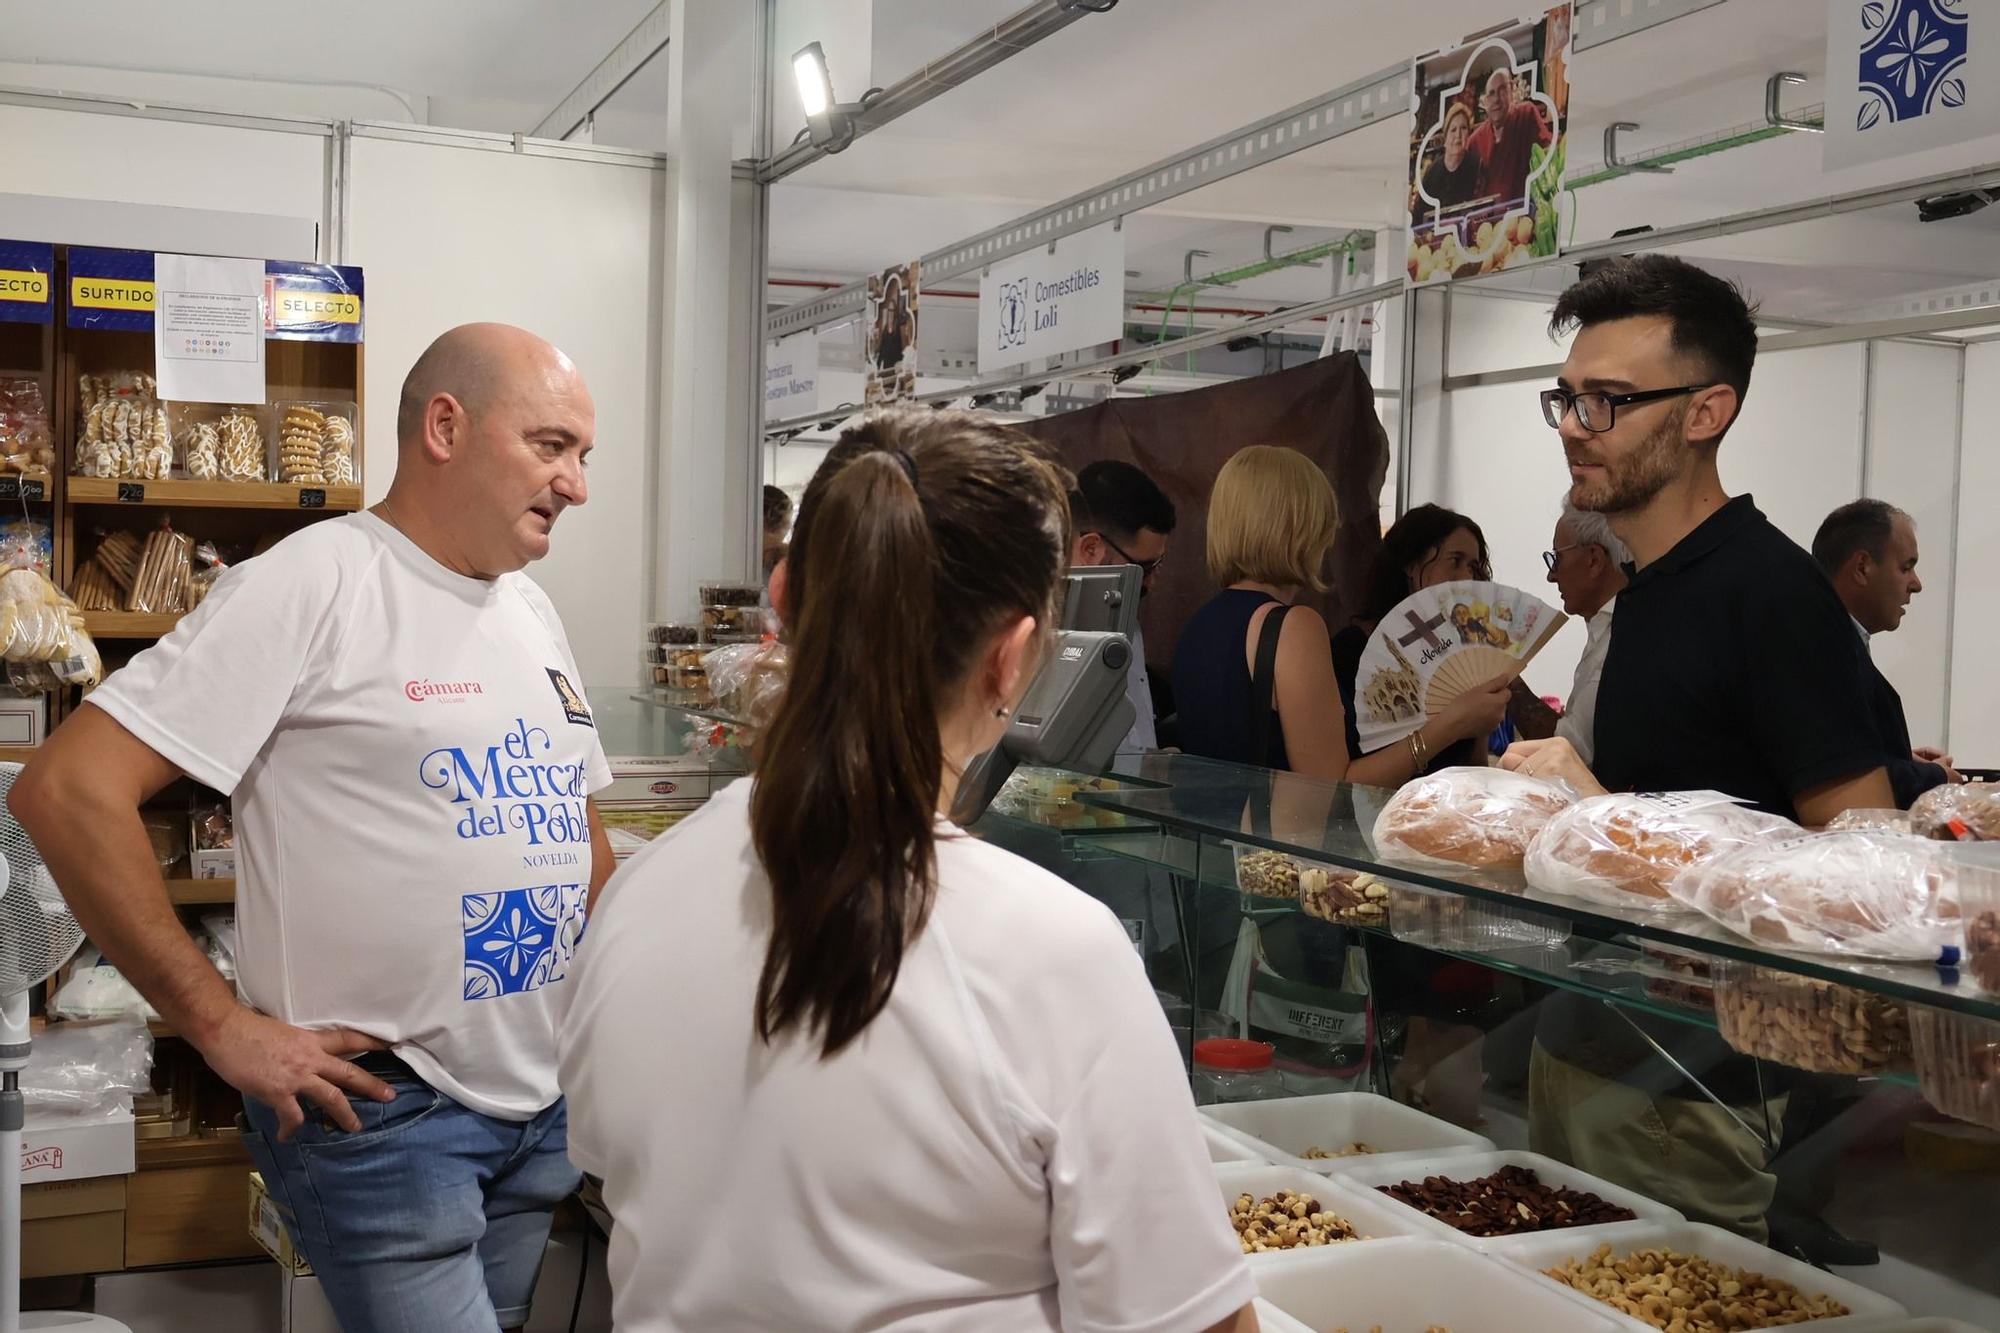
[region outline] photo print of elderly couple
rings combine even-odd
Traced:
[[[1565,4],[1417,60],[1414,65],[1407,273],[1419,284],[1491,272],[1557,254],[1568,113],[1572,6]]]

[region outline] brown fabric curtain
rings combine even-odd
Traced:
[[[1023,425],[1021,429],[1053,446],[1072,470],[1102,459],[1124,459],[1147,472],[1177,506],[1177,528],[1141,617],[1149,666],[1162,674],[1170,666],[1181,627],[1217,591],[1206,571],[1205,540],[1208,499],[1220,468],[1239,449],[1255,444],[1289,446],[1316,462],[1332,483],[1343,522],[1329,562],[1333,591],[1324,598],[1309,594],[1301,601],[1319,609],[1336,632],[1360,603],[1368,566],[1380,544],[1379,504],[1389,459],[1389,443],[1374,409],[1373,391],[1355,353],[1341,353],[1274,374],[1154,398],[1117,400]]]

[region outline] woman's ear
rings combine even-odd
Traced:
[[[1029,678],[1040,665],[1035,653],[1038,624],[1033,616],[1024,616],[997,634],[989,651],[986,675],[989,685],[1000,705],[1010,708],[1024,691]]]

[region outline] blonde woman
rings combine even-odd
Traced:
[[[1339,524],[1333,491],[1322,471],[1297,450],[1253,445],[1232,457],[1217,476],[1207,519],[1207,565],[1221,592],[1186,623],[1177,646],[1172,681],[1178,706],[1181,747],[1189,754],[1289,771],[1328,780],[1396,787],[1420,770],[1425,757],[1465,737],[1487,735],[1504,715],[1508,697],[1505,688],[1466,693],[1408,742],[1351,761],[1326,621],[1312,608],[1292,605],[1304,590],[1326,591],[1324,568]]]

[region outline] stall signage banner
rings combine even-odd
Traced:
[[[767,344],[764,375],[764,418],[768,422],[818,411],[819,349],[815,331],[807,331]]]
[[[265,337],[286,340],[349,343],[363,343],[363,271],[357,267],[281,261],[265,262]]]
[[[982,373],[1028,361],[1115,341],[1123,337],[1125,302],[1125,240],[1122,230],[1109,224],[1058,241],[1052,254],[1046,247],[991,266],[980,281],[978,367]]]
[[[1557,255],[1565,171],[1573,6],[1564,3],[1414,61],[1409,146],[1408,277],[1421,284],[1492,272]]]
[[[71,328],[152,332],[156,303],[154,255],[150,252],[72,246],[69,252],[69,282],[67,324]]]
[[[2000,9],[1981,0],[1829,0],[1824,167],[1835,170],[2000,135]]]
[[[53,299],[53,246],[45,243],[0,241],[0,322],[52,323]]]

